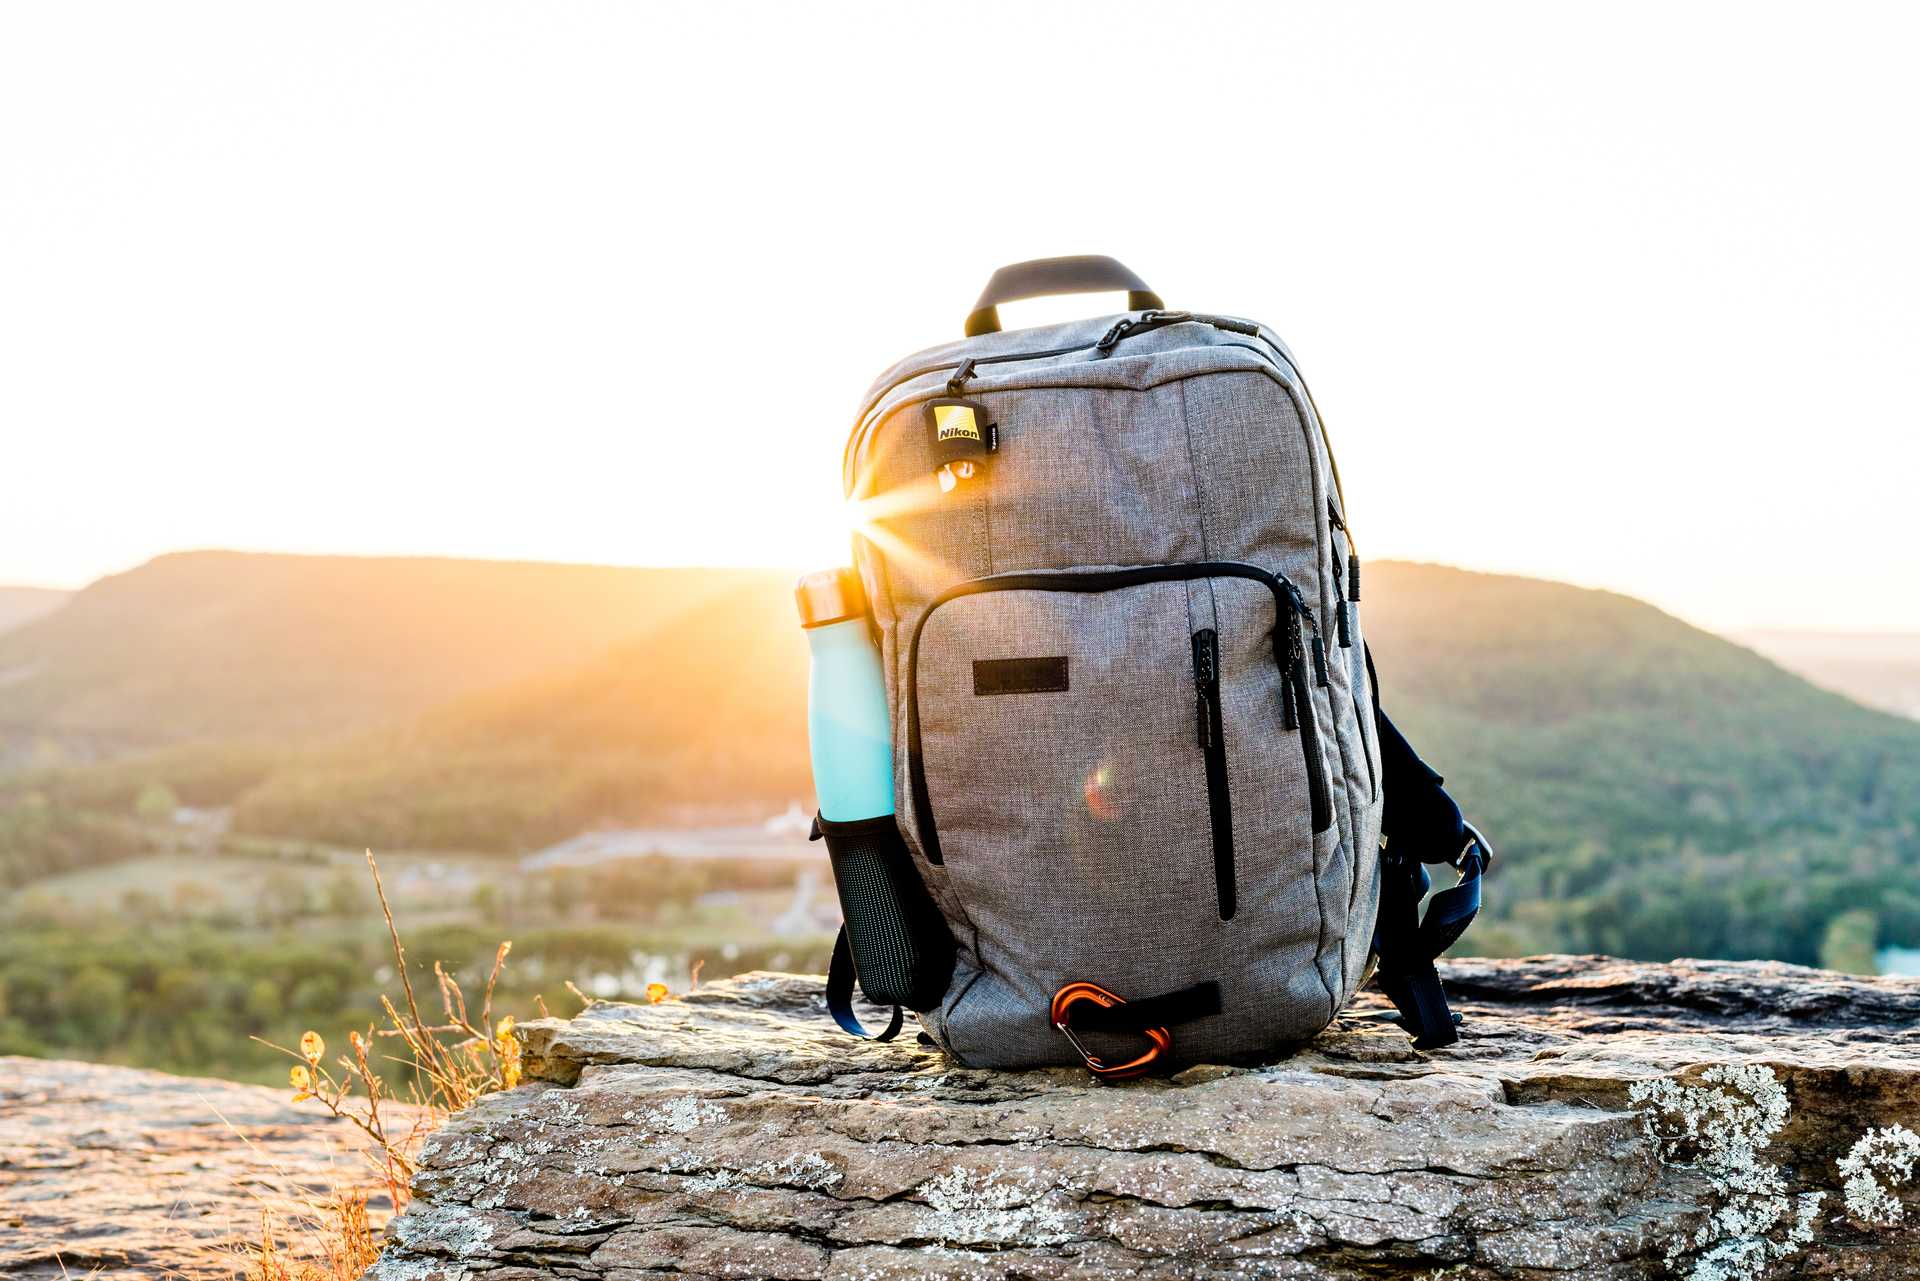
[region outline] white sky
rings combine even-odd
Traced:
[[[1256,315],[1294,345],[1335,436],[1362,550],[1614,586],[1707,624],[1920,628],[1920,392],[1920,82],[1915,18],[1854,7],[1027,5],[503,6],[461,4],[17,4],[0,8],[0,581],[75,585],[170,549],[205,546],[654,563],[821,564],[837,559],[838,458],[850,414],[871,377],[900,355],[952,336],[989,270],[1022,257],[1104,251],[1130,262],[1175,306]]]

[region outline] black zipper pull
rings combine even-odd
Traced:
[[[1350,607],[1344,589],[1343,566],[1336,560],[1332,566],[1333,577],[1336,595],[1334,622],[1337,639],[1341,648],[1348,649],[1352,646]],[[1332,516],[1332,508],[1330,503],[1329,512]]]
[[[1259,336],[1260,326],[1255,322],[1217,315],[1193,314],[1190,318],[1194,321],[1203,323],[1220,330],[1246,336],[1255,337]]]
[[[977,358],[969,357],[963,360],[946,384],[947,394],[951,397],[958,397],[962,396],[965,383],[973,377]]]
[[[1217,652],[1217,635],[1212,629],[1204,629],[1195,633],[1192,638],[1197,707],[1197,734],[1199,746],[1204,750],[1212,746],[1212,710],[1218,687]]]
[[[1304,671],[1300,618],[1296,615],[1288,619],[1286,651],[1283,663],[1282,682],[1282,722],[1284,730],[1291,731],[1299,728],[1299,710],[1296,705],[1295,694],[1295,674]]]
[[[1104,357],[1138,324],[1157,313],[1150,311],[1143,314],[1141,321],[1137,323],[1132,317],[1124,317],[1115,323],[1093,346],[1097,356]]]
[[[1325,647],[1321,636],[1316,632],[1311,639],[1311,652],[1316,686],[1324,688],[1328,687],[1329,679]]]
[[[1359,560],[1353,550],[1353,540],[1352,533],[1345,523],[1333,501],[1330,497],[1327,504],[1329,520],[1332,527],[1340,530],[1347,535],[1350,552],[1348,559],[1348,571],[1346,587],[1346,598],[1352,602],[1357,602],[1361,599]]]

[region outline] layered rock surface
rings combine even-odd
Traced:
[[[286,1091],[121,1067],[0,1056],[0,1277],[59,1279],[169,1278],[178,1281],[236,1277],[247,1271],[240,1245],[259,1242],[263,1211],[274,1216],[282,1246],[298,1258],[303,1241],[298,1222],[307,1204],[344,1190],[369,1192],[369,1212],[376,1222],[388,1209],[358,1130],[308,1107],[293,1107]]]
[[[1668,1077],[1697,1084],[1713,1064],[1765,1065],[1788,1105],[1761,1152],[1789,1192],[1826,1191],[1810,1242],[1781,1247],[1765,1274],[1895,1278],[1920,1274],[1920,1233],[1870,1228],[1847,1216],[1835,1163],[1868,1127],[1920,1122],[1920,981],[1862,980],[1777,964],[1693,962],[1649,966],[1588,956],[1454,962],[1444,974],[1466,1019],[1458,1045],[1423,1055],[1365,999],[1315,1042],[1261,1065],[1193,1067],[1171,1078],[1100,1087],[1076,1070],[1005,1073],[961,1069],[908,1039],[885,1046],[846,1039],[825,1016],[817,978],[752,974],[652,1007],[597,1002],[576,1018],[524,1024],[531,1084],[485,1100],[428,1141],[414,1199],[372,1275],[387,1281],[445,1278],[842,1278],[1265,1277],[1634,1278],[1687,1274],[1726,1232],[1709,1219],[1732,1195],[1718,1172],[1662,1162],[1628,1096],[1633,1084]],[[1705,1227],[1704,1245],[1670,1263],[1668,1249]]]

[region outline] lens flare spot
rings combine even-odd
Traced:
[[[1115,774],[1110,761],[1103,760],[1087,773],[1083,783],[1083,797],[1088,813],[1097,820],[1110,821],[1118,815],[1118,807]]]

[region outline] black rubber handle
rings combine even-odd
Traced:
[[[1035,260],[1013,264],[995,271],[967,319],[964,332],[968,338],[1001,331],[998,304],[1046,296],[1126,290],[1129,294],[1128,310],[1161,309],[1165,304],[1135,273],[1115,259],[1106,256],[1090,255]]]

